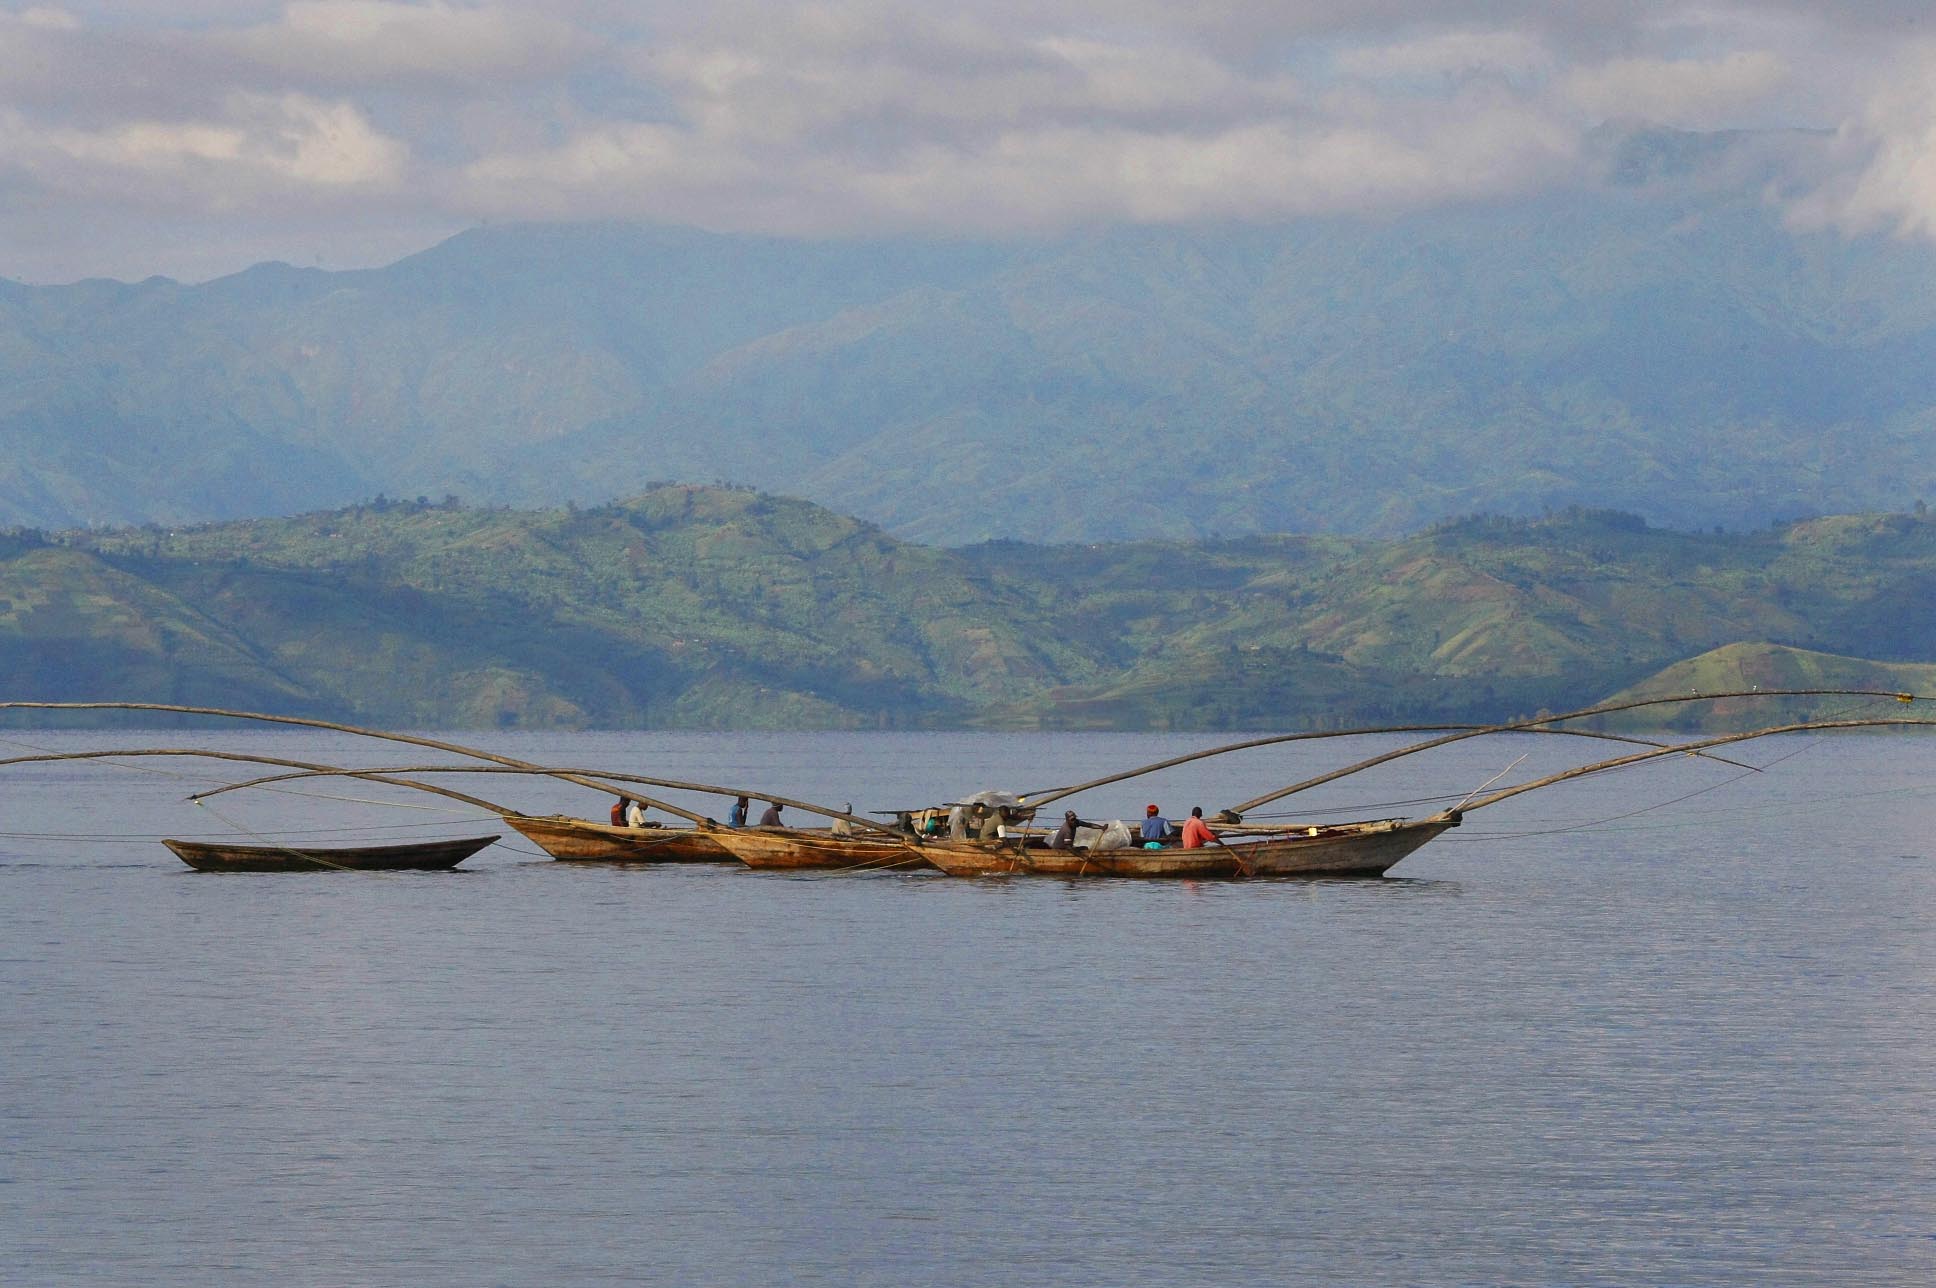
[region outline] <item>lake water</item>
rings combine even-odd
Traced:
[[[1482,810],[1378,881],[1153,884],[570,865],[545,861],[514,835],[449,874],[195,875],[153,841],[163,835],[376,841],[484,830],[477,814],[358,783],[222,796],[211,814],[180,799],[240,767],[58,765],[9,769],[0,790],[0,1281],[10,1285],[1062,1284],[1930,1284],[1936,1275],[1936,739],[1848,736],[1749,745],[1763,775],[1677,758]],[[984,787],[1043,788],[1216,741],[1183,735],[471,735],[505,754],[774,789],[862,809],[916,804]],[[1525,753],[1514,780],[1597,749],[1561,739],[1470,742],[1323,790],[1307,806],[1361,817],[1431,810],[1391,803],[1469,791]],[[1206,762],[1077,800],[1086,817],[1213,809],[1366,752],[1321,742]],[[174,744],[360,765],[421,763],[425,754],[294,733],[0,733],[0,751]],[[477,777],[465,788],[528,808],[603,814],[601,799],[557,783]]]

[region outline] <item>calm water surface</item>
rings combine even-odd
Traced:
[[[450,874],[192,874],[151,838],[277,835],[360,843],[484,830],[477,815],[356,783],[221,797],[215,814],[180,802],[214,770],[65,765],[8,770],[0,794],[0,1283],[28,1285],[387,1284],[1927,1284],[1936,1281],[1936,932],[1936,739],[1849,737],[1757,745],[1760,775],[1678,759],[1484,810],[1379,881],[1152,885],[556,865],[513,836]],[[474,735],[509,754],[774,788],[862,808],[915,804],[982,787],[1041,788],[1216,741],[1190,736],[868,735]],[[1552,739],[1465,745],[1336,786],[1306,805],[1359,817],[1430,810],[1390,803],[1471,790],[1524,751],[1521,779],[1582,751]],[[1078,800],[1089,817],[1219,806],[1365,753],[1324,743],[1246,754]],[[337,763],[410,763],[424,756],[294,733],[54,734],[6,730],[0,751],[188,743]],[[532,781],[473,778],[466,788],[528,808],[603,813],[588,792]]]

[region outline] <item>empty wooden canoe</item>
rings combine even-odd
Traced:
[[[169,839],[162,842],[186,864],[201,871],[267,872],[345,870],[376,871],[429,870],[449,869],[500,838],[496,835],[370,847],[334,848],[307,846],[249,846],[203,843]]]

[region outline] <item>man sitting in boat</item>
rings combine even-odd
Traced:
[[[781,805],[775,802],[770,802],[761,816],[758,825],[762,827],[779,827],[784,825],[781,818]]]
[[[1141,827],[1140,836],[1145,846],[1152,842],[1160,844],[1168,839],[1170,824],[1168,820],[1162,816],[1157,805],[1153,803],[1146,806],[1146,815]]]
[[[1182,848],[1203,848],[1210,842],[1222,844],[1217,835],[1202,819],[1202,807],[1192,807],[1191,815],[1184,825],[1182,831]]]
[[[616,799],[610,809],[609,817],[611,825],[615,827],[626,825],[626,808],[630,803],[629,799],[621,796]]]
[[[1100,828],[1101,825],[1081,820],[1073,810],[1065,811],[1062,823],[1049,842],[1050,849],[1065,850],[1074,848],[1078,828]]]
[[[733,828],[742,828],[746,826],[750,805],[749,797],[739,796],[730,810],[727,825]]]
[[[634,828],[642,828],[648,826],[645,808],[637,800],[628,800],[624,812],[625,825]]]

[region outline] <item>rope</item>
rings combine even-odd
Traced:
[[[268,848],[281,850],[298,859],[336,870],[354,870],[344,865],[335,863],[309,852],[300,851],[276,842],[271,838],[255,832],[203,802],[195,803],[243,834],[268,842]]]
[[[1457,836],[1457,840],[1513,839],[1577,833],[1602,828],[1609,824],[1636,817],[1683,802],[1733,784],[1757,772],[1762,772],[1815,749],[1827,740],[1825,736],[1816,736],[1790,751],[1767,762],[1755,770],[1748,771],[1681,795],[1633,810],[1569,826],[1517,832],[1489,832]],[[1879,795],[1914,794],[1922,789],[1905,788],[1846,796],[1817,798],[1823,801],[1858,799]],[[1718,812],[1710,811],[1700,819],[1652,829],[1608,829],[1613,830],[1670,830],[1674,826],[1685,827],[1712,820]],[[1828,718],[1838,718],[1853,711],[1876,705],[1876,699],[1866,702],[1850,704]],[[1640,767],[1636,765],[1619,767],[1625,769]],[[1763,814],[1772,812],[1761,808]]]
[[[266,786],[260,790],[309,799],[381,806],[458,816],[465,812],[454,807],[419,804],[400,801],[356,797],[297,789]],[[89,763],[180,780],[229,786],[235,785],[232,781],[210,774],[186,773],[144,763],[131,763],[102,757]],[[0,737],[0,743],[46,754],[58,754],[51,748],[22,740]]]

